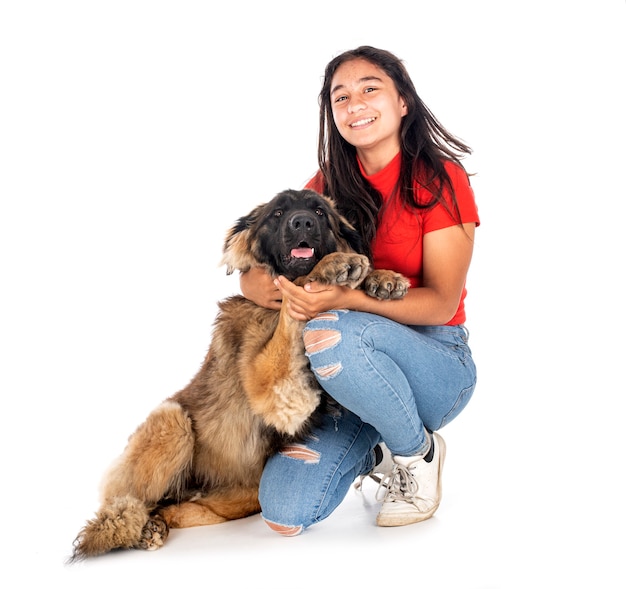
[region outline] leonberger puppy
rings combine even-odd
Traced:
[[[220,301],[208,352],[200,369],[188,385],[155,408],[129,439],[126,447],[104,476],[101,487],[101,504],[93,519],[89,520],[76,537],[70,562],[120,549],[138,548],[152,550],[162,547],[170,529],[215,524],[259,513],[258,486],[266,459],[286,444],[304,440],[320,411],[326,411],[323,392],[310,371],[302,340],[302,323],[289,317],[284,304],[279,312],[262,308],[238,294]],[[360,236],[328,198],[310,190],[285,190],[239,219],[226,234],[222,262],[230,273],[262,265],[273,275],[283,275],[301,285],[308,281],[362,288],[373,297],[384,299],[402,298],[410,285],[404,276],[387,270],[373,270],[367,257],[360,254]]]

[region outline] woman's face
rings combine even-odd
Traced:
[[[345,140],[354,146],[361,157],[382,157],[390,161],[400,149],[400,128],[402,117],[407,114],[406,103],[399,94],[393,81],[382,69],[366,60],[359,58],[343,63],[336,71],[330,84],[330,101],[335,124],[339,132]]]

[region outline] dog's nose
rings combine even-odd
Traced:
[[[312,230],[316,225],[316,217],[311,213],[307,211],[302,211],[294,214],[289,218],[288,224],[290,229],[296,232],[308,232]]]

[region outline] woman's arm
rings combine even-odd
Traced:
[[[444,325],[456,314],[463,290],[473,251],[475,223],[467,223],[462,226],[454,226],[427,233],[423,239],[423,279],[420,287],[410,289],[403,300],[381,301],[368,296],[364,291],[337,286],[323,286],[316,283],[311,283],[302,288],[281,277],[275,281],[284,298],[288,299],[289,311],[293,318],[306,321],[321,312],[332,309],[343,308],[374,313],[405,324],[424,325]]]
[[[240,275],[240,286],[243,296],[258,305],[270,309],[279,310],[282,302],[282,294],[274,283],[269,273],[262,267],[253,267],[248,271]]]

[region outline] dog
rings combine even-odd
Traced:
[[[290,317],[283,303],[280,311],[265,309],[237,294],[219,302],[210,344],[202,366],[188,385],[158,405],[130,437],[124,451],[105,474],[101,486],[101,504],[93,519],[88,520],[75,539],[69,563],[115,550],[136,548],[154,551],[166,542],[170,529],[215,524],[259,513],[258,488],[265,461],[286,444],[303,440],[327,406],[325,395],[310,370],[302,341],[302,323]],[[387,270],[373,270],[367,257],[359,253],[361,241],[353,226],[339,213],[331,199],[312,190],[284,190],[240,219],[226,233],[221,264],[226,266],[228,274],[262,265],[272,276],[283,275],[301,286],[309,281],[360,288],[378,299],[396,299],[404,297],[410,284],[403,275]]]

